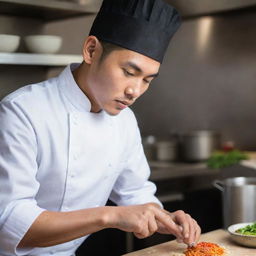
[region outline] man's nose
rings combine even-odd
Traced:
[[[141,93],[141,87],[139,83],[136,84],[132,85],[134,86],[128,86],[125,91],[126,95],[130,98],[135,99],[139,97]]]

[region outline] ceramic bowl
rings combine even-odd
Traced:
[[[24,38],[26,46],[29,51],[33,53],[48,54],[53,54],[58,52],[59,51],[62,44],[62,39],[60,36],[48,35],[29,35]]]
[[[16,35],[2,34],[0,34],[0,52],[11,53],[11,52],[15,52],[19,46],[20,40],[20,36]]]
[[[232,240],[241,245],[249,247],[256,247],[256,235],[247,235],[241,234],[234,232],[238,229],[243,228],[248,225],[252,225],[254,223],[252,222],[248,223],[240,223],[232,225],[228,227],[228,232],[230,233]]]

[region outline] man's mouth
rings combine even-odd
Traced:
[[[116,100],[119,110],[120,108],[121,110],[126,108],[127,107],[131,105],[131,103],[126,101]]]

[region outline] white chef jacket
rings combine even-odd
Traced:
[[[148,180],[150,172],[143,150],[139,130],[133,112],[128,108],[124,110],[117,116],[110,116],[106,112],[92,113],[90,101],[80,89],[76,83],[71,72],[78,64],[70,64],[58,77],[36,84],[25,86],[10,94],[1,101],[0,108],[0,246],[0,255],[37,255],[44,256],[53,254],[57,256],[71,256],[86,237],[51,247],[18,249],[17,246],[36,218],[45,210],[54,211],[70,211],[101,206],[103,207],[109,198],[118,205],[131,205],[152,202],[162,205],[154,195],[156,188],[154,184]]]

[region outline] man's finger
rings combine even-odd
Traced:
[[[189,224],[187,220],[187,215],[183,212],[185,211],[180,210],[173,213],[173,218],[176,224],[177,224],[183,227],[182,235],[184,239],[184,240],[189,238]]]
[[[156,210],[155,216],[157,220],[158,221],[172,234],[176,236],[178,238],[182,238],[182,233],[179,227],[173,220],[169,214],[167,214],[163,211],[159,209]]]
[[[197,222],[194,220],[196,227],[196,233],[195,238],[196,236],[195,240],[196,244],[198,243],[201,233],[201,229]]]
[[[151,235],[155,233],[157,231],[158,227],[156,221],[156,220],[153,216],[151,217],[150,218],[148,222],[148,229],[150,234],[148,235]]]
[[[142,234],[134,232],[133,234],[139,239],[145,238],[144,237]]]
[[[196,235],[197,225],[193,219],[189,216],[188,218],[190,233],[189,232],[188,245],[190,246],[194,246],[196,243]]]

